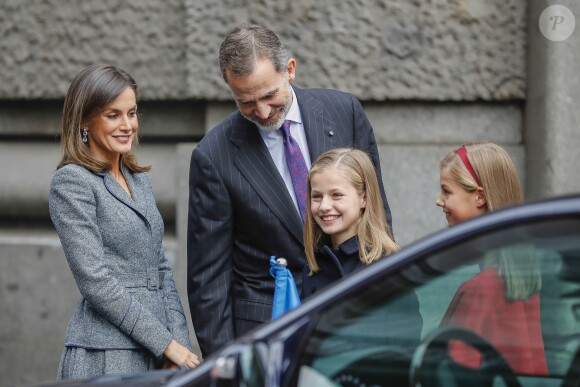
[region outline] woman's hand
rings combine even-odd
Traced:
[[[172,340],[169,344],[164,352],[165,357],[176,366],[184,366],[189,369],[197,367],[200,363],[198,356],[193,353],[187,348],[176,341]],[[168,365],[167,362],[164,362],[164,368]]]

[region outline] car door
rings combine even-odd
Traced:
[[[304,333],[291,370],[284,381],[285,385],[311,386],[316,385],[339,386],[390,386],[501,385],[502,376],[510,386],[509,373],[523,386],[560,386],[576,377],[572,366],[580,349],[580,217],[561,214],[511,222],[501,221],[493,228],[488,221],[485,228],[478,232],[471,231],[451,242],[428,246],[413,259],[407,261],[396,270],[384,270],[389,274],[368,276],[368,281],[355,292],[338,299],[316,313]],[[519,299],[507,299],[507,285],[515,287]],[[477,294],[470,297],[468,290]]]

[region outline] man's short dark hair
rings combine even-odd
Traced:
[[[244,76],[252,73],[258,60],[268,59],[272,62],[276,71],[281,72],[286,68],[289,58],[288,54],[285,47],[274,32],[267,28],[262,26],[249,24],[245,23],[237,27],[227,35],[220,47],[219,56],[219,64],[223,79],[227,82],[226,73],[228,69],[233,76]]]

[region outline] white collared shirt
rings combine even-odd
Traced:
[[[297,211],[299,211],[295,193],[293,187],[290,173],[287,165],[285,156],[282,131],[278,130],[272,132],[259,129],[260,133],[267,147],[276,166],[286,185],[287,189],[291,196]],[[293,97],[291,106],[284,120],[291,120],[290,133],[300,147],[302,153],[308,170],[311,168],[311,161],[304,128],[296,96],[291,86],[290,87]]]

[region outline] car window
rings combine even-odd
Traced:
[[[532,223],[483,233],[439,251],[433,251],[396,273],[370,283],[359,293],[341,300],[320,314],[307,335],[297,378],[299,385],[307,386],[313,380],[325,380],[332,385],[409,385],[411,361],[420,357],[417,352],[442,331],[456,330],[481,337],[505,360],[524,386],[561,384],[580,345],[580,221],[574,218]],[[444,366],[440,364],[431,369],[449,373],[477,370],[486,371],[488,353],[484,356],[471,346],[459,340],[450,340],[444,351],[450,363]]]

